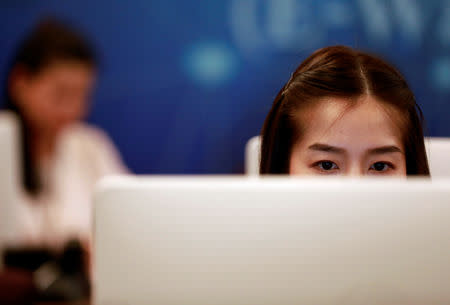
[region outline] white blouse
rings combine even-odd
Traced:
[[[107,175],[122,174],[127,172],[127,168],[123,164],[119,155],[113,144],[105,133],[96,128],[80,123],[69,128],[61,135],[54,156],[50,162],[41,168],[40,172],[44,187],[41,195],[36,199],[22,193],[22,198],[15,209],[16,219],[12,243],[17,246],[31,246],[36,245],[54,248],[61,248],[69,239],[76,238],[90,243],[92,234],[92,198],[95,184],[98,180]]]

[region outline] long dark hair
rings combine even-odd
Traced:
[[[4,88],[5,100],[5,109],[12,111],[18,116],[21,125],[22,137],[22,151],[23,185],[26,191],[31,195],[38,195],[42,189],[41,181],[31,158],[30,135],[30,127],[25,120],[21,110],[18,106],[16,100],[11,94],[9,86],[10,76],[14,69],[19,66],[25,69],[28,74],[36,75],[54,62],[68,60],[81,62],[90,66],[96,66],[96,59],[93,50],[88,42],[77,32],[56,19],[51,18],[47,18],[36,25],[34,29],[22,42],[19,46],[11,62],[8,70]]]
[[[296,113],[302,107],[318,101],[325,97],[342,97],[354,102],[358,97],[368,94],[383,102],[392,106],[401,113],[401,121],[403,129],[403,141],[405,149],[406,167],[407,175],[430,175],[424,143],[424,139],[422,126],[423,116],[412,92],[403,76],[394,68],[384,61],[372,55],[343,46],[333,46],[320,49],[313,53],[298,67],[289,80],[276,96],[271,109],[264,123],[261,134],[262,141],[260,170],[260,174],[289,174],[289,162],[293,145],[301,138],[301,131]]]

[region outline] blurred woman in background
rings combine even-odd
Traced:
[[[97,63],[92,49],[85,39],[72,29],[57,21],[49,19],[38,24],[35,28],[19,47],[8,72],[6,80],[6,108],[16,113],[20,121],[22,129],[22,155],[24,200],[19,205],[17,211],[17,229],[11,242],[17,245],[39,246],[60,249],[69,239],[77,239],[87,246],[91,238],[91,200],[94,184],[105,175],[127,172],[114,146],[105,133],[98,129],[81,122],[85,117],[89,108],[89,99],[95,83]]]

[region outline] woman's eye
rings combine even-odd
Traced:
[[[391,168],[393,168],[393,167],[390,163],[384,162],[377,162],[373,164],[372,164],[370,168],[370,170],[374,170],[378,172],[382,172],[386,171]]]
[[[315,165],[317,167],[321,170],[324,171],[329,171],[334,170],[340,168],[334,162],[330,161],[318,161],[320,162],[316,162]]]

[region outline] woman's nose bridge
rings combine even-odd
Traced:
[[[365,171],[360,161],[359,160],[355,160],[350,162],[350,166],[348,168],[348,172],[347,170],[346,175],[351,176],[363,176],[365,173]]]

